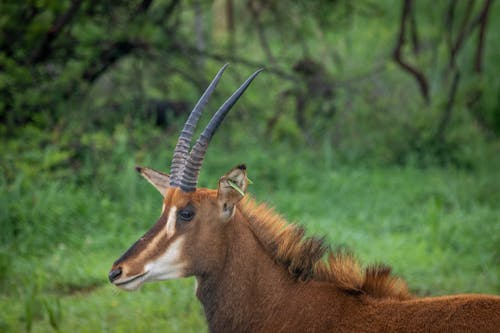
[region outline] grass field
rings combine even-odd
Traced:
[[[247,160],[250,176],[254,182],[248,191],[259,200],[268,202],[290,220],[305,225],[309,233],[324,234],[332,245],[348,247],[355,252],[364,263],[383,262],[392,266],[395,272],[407,280],[412,291],[419,295],[434,295],[471,292],[500,294],[500,181],[495,166],[490,166],[470,171],[451,168],[377,167],[333,167],[328,163],[288,150],[256,154],[238,153],[221,155],[222,149],[216,146],[211,149],[200,183],[213,187],[218,177],[239,161]],[[69,181],[70,177],[24,177],[21,173],[12,181],[3,181],[1,195],[2,244],[0,248],[0,332],[48,332],[56,330],[63,332],[198,332],[206,330],[201,308],[194,294],[194,279],[188,279],[148,284],[135,293],[121,292],[107,282],[107,273],[111,263],[155,222],[161,207],[161,199],[154,188],[134,174],[133,168],[136,158],[123,157],[117,164],[94,167],[94,179]],[[157,160],[144,160],[154,167],[163,166],[162,155]]]

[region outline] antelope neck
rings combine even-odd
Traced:
[[[211,332],[227,332],[258,331],[263,316],[268,317],[275,311],[275,307],[280,304],[280,300],[286,296],[290,287],[293,282],[283,269],[276,265],[273,261],[265,252],[262,246],[242,219],[241,213],[237,210],[233,218],[227,227],[227,243],[230,247],[228,249],[222,265],[217,271],[207,273],[202,276],[196,276],[198,284],[196,294],[203,306],[208,323]]]

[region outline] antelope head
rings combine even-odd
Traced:
[[[233,215],[236,203],[240,200],[247,186],[246,169],[244,165],[237,166],[220,178],[217,190],[197,188],[198,177],[209,142],[225,116],[261,70],[254,73],[229,97],[214,115],[191,150],[191,141],[194,130],[202,111],[227,65],[223,65],[192,111],[181,132],[173,154],[170,175],[150,168],[137,167],[137,171],[151,183],[163,195],[163,205],[161,214],[156,224],[128,249],[112,266],[108,276],[112,283],[125,290],[135,290],[145,282],[192,276],[201,276],[215,268],[219,260],[225,256],[224,234],[223,230]]]

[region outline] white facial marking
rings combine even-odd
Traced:
[[[158,242],[166,236],[167,237],[172,237],[175,231],[176,215],[177,207],[173,206],[169,210],[168,214],[167,221],[165,225],[160,231],[157,235],[155,235],[148,246],[148,248],[153,248],[157,246]]]
[[[179,237],[169,245],[166,252],[156,259],[150,262],[145,266],[145,270],[148,271],[147,281],[157,281],[183,277],[184,271],[186,264],[182,259],[182,252],[184,241],[184,237]]]
[[[151,281],[156,281],[183,277],[186,265],[182,258],[182,251],[185,237],[181,236],[170,243],[165,252],[155,259],[147,263],[144,267],[144,273],[138,275],[134,277],[125,277],[116,281],[118,287],[127,290],[134,290],[141,286],[144,282]],[[166,224],[160,231],[148,244],[148,248],[157,248],[158,244],[163,237],[171,238],[174,234],[177,215],[177,207],[173,206],[169,210]],[[165,204],[162,210],[165,211]]]
[[[175,232],[175,228],[176,220],[177,216],[176,215],[177,207],[173,206],[170,210],[168,216],[167,222],[165,227],[167,232],[167,236],[170,237],[172,237]]]

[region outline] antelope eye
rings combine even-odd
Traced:
[[[178,212],[178,216],[182,222],[187,222],[191,221],[194,217],[195,214],[193,210],[191,209],[183,209]]]

